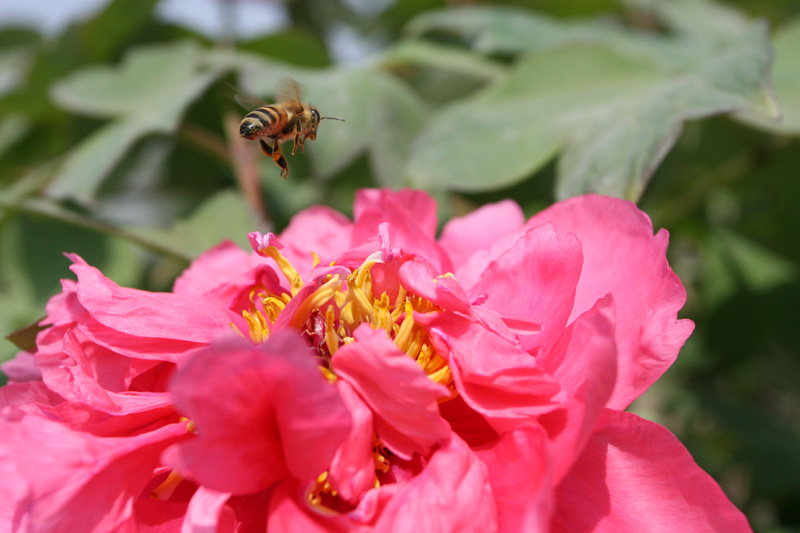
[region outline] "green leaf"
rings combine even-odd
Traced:
[[[495,80],[500,78],[505,74],[507,69],[499,63],[465,51],[460,48],[444,46],[419,40],[406,40],[396,44],[383,54],[381,60],[382,64],[391,68],[401,67],[407,65],[423,66],[439,70],[487,80]]]
[[[26,69],[29,67],[33,57],[33,50],[27,46],[20,46],[3,50],[0,54],[0,96],[12,91],[23,81]]]
[[[558,168],[557,195],[562,198],[592,191],[638,200],[650,176],[674,142],[685,120],[744,109],[765,113],[771,110],[768,76],[770,49],[764,25],[756,22],[734,36],[695,51],[696,57],[678,69],[680,54],[669,55],[662,61],[653,61],[649,54],[634,55],[616,45],[590,46],[575,44],[525,55],[505,81],[447,109],[432,120],[413,146],[408,172],[414,185],[430,188],[446,188],[464,191],[485,191],[515,184],[541,167],[560,150],[565,150]],[[505,23],[521,25],[522,14],[517,13],[516,22],[506,16]]]
[[[413,146],[408,171],[412,184],[427,188],[447,188],[465,191],[491,190],[516,183],[551,159],[566,141],[568,133],[590,114],[596,114],[599,105],[618,106],[638,90],[656,82],[661,75],[660,71],[645,63],[629,60],[599,48],[572,47],[550,53],[531,55],[524,58],[505,81],[462,103],[452,106],[433,118]]]
[[[71,197],[85,203],[91,201],[100,185],[138,139],[150,131],[148,125],[135,120],[118,120],[103,126],[69,152],[60,167],[55,178],[48,188],[48,194],[55,198]]]
[[[115,0],[108,3],[100,13],[81,25],[77,31],[79,40],[84,44],[83,49],[90,55],[92,60],[97,61],[107,60],[127,44],[131,42],[136,33],[152,19],[152,12],[158,0],[139,0],[132,2],[125,0]]]
[[[36,346],[36,337],[39,332],[50,326],[40,326],[39,323],[46,317],[43,317],[26,326],[17,329],[5,336],[5,339],[11,342],[21,350],[33,350]]]
[[[129,232],[144,236],[148,239],[159,243],[166,248],[180,250],[182,256],[195,257],[224,240],[230,240],[249,250],[247,233],[258,230],[265,231],[265,227],[250,210],[240,195],[230,190],[223,190],[208,199],[187,218],[178,222],[168,230],[160,230],[149,228],[130,228]]]
[[[16,143],[24,137],[29,132],[31,125],[30,121],[23,116],[14,114],[4,117],[0,122],[0,157]]]
[[[800,16],[778,29],[774,36],[774,49],[773,80],[775,96],[780,114],[780,118],[772,119],[751,115],[739,115],[746,122],[757,127],[780,134],[800,135],[800,60]]]
[[[629,57],[642,58],[668,66],[685,65],[695,60],[697,50],[688,42],[654,36],[612,25],[603,20],[595,20],[566,22],[536,12],[508,6],[477,6],[455,10],[431,11],[415,19],[407,28],[407,32],[414,36],[432,32],[444,32],[458,36],[477,52],[488,54],[516,54],[528,52],[538,52],[570,45],[595,45],[607,47]]]
[[[78,71],[53,87],[52,96],[59,105],[71,111],[99,117],[116,119],[87,138],[67,155],[62,167],[48,190],[49,194],[57,198],[69,197],[84,202],[92,201],[98,187],[134,142],[148,133],[169,133],[175,130],[187,105],[200,94],[218,74],[204,64],[204,57],[201,50],[190,41],[176,44],[142,47],[130,53],[119,67],[91,67]]]

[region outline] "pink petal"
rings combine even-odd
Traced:
[[[337,383],[337,388],[344,403],[351,415],[353,423],[350,434],[345,442],[337,450],[329,470],[331,484],[338,492],[340,497],[349,502],[357,501],[366,491],[372,488],[375,475],[375,465],[372,451],[373,447],[373,415],[369,408],[346,380],[340,379]]]
[[[59,388],[66,400],[78,403],[82,403],[109,414],[120,415],[170,407],[171,403],[166,393],[144,393],[128,392],[117,393],[105,390],[93,376],[93,372],[85,353],[73,332],[69,329],[64,336],[64,354],[70,358],[72,364],[63,364],[62,369],[70,382]],[[164,415],[163,410],[155,415],[159,417]]]
[[[533,217],[527,227],[552,221],[560,236],[570,232],[577,236],[583,247],[584,263],[570,320],[573,320],[609,292],[613,294],[617,310],[616,338],[619,354],[618,383],[607,407],[623,410],[656,380],[674,362],[680,348],[693,329],[693,323],[688,320],[677,320],[677,312],[684,305],[686,294],[680,281],[670,268],[666,259],[667,231],[661,230],[654,237],[651,220],[631,202],[597,195],[587,195],[558,203]]]
[[[448,391],[445,387],[431,381],[415,362],[396,347],[383,330],[373,330],[369,324],[361,324],[354,333],[355,342],[341,347],[332,358],[332,365],[335,373],[353,387],[373,411],[375,418],[375,428],[384,445],[397,455],[408,460],[415,453],[424,454],[436,443],[449,435],[450,429],[439,413],[437,399],[448,396]]]
[[[287,292],[281,285],[281,279],[278,275],[277,264],[270,258],[264,258],[255,253],[247,253],[230,242],[225,242],[200,255],[176,281],[173,293],[201,297],[233,311],[239,316],[243,310],[249,310],[252,303],[253,290],[266,290],[275,294]]]
[[[327,468],[337,448],[350,432],[350,417],[334,387],[324,379],[306,344],[293,332],[277,332],[263,345],[252,348],[239,340],[220,343],[196,353],[176,375],[171,390],[173,401],[197,426],[198,437],[167,450],[165,460],[185,475],[210,489],[237,494],[251,493],[266,489],[288,473],[302,480],[314,479]]]
[[[25,488],[23,499],[15,502],[17,513],[13,519],[19,523],[29,522],[30,531],[64,532],[85,531],[118,531],[130,526],[134,501],[149,482],[164,447],[188,436],[185,424],[173,424],[134,437],[116,438],[100,438],[89,434],[73,431],[58,423],[39,417],[6,410],[0,420],[0,473],[15,472],[14,477],[4,476],[0,481],[0,485],[14,484]],[[5,487],[0,490],[0,494],[7,495],[9,490]],[[22,496],[22,491],[17,491],[17,496]]]
[[[321,264],[328,264],[340,253],[349,248],[353,223],[342,214],[328,207],[316,206],[305,210],[293,216],[288,226],[280,235],[280,241],[286,244],[282,252],[285,257],[290,260],[302,275],[309,272],[312,266],[312,257],[311,252],[315,252],[321,260]]]
[[[746,518],[728,499],[713,479],[696,465],[690,454],[668,430],[629,413],[606,410],[596,432],[592,436],[578,461],[557,489],[558,504],[553,526],[555,531],[576,532],[590,531],[595,532],[637,531],[660,532],[690,531],[694,532],[711,531],[730,533],[751,531]]]
[[[487,421],[484,417],[467,405],[463,398],[459,395],[457,397],[445,402],[440,405],[440,411],[443,417],[450,425],[453,431],[472,448],[478,447],[498,439],[500,435]]]
[[[388,190],[361,190],[357,195],[354,209],[356,218],[350,246],[357,247],[378,235],[381,224],[388,223],[388,234],[391,247],[420,255],[432,263],[439,273],[452,272],[452,265],[448,256],[435,240],[436,220],[435,202],[424,192],[407,190],[394,193]]]
[[[466,294],[459,284],[454,279],[447,277],[436,277],[435,273],[427,266],[417,261],[405,261],[401,266],[399,272],[401,283],[409,292],[428,300],[447,310],[468,312],[470,307]]]
[[[9,380],[15,382],[40,381],[43,377],[35,364],[32,352],[22,351],[17,354],[15,358],[6,361],[0,365],[0,369],[5,373]]]
[[[395,533],[430,531],[477,532],[484,533],[498,530],[497,508],[486,467],[462,440],[454,435],[449,442],[433,454],[424,471],[395,493],[393,498],[388,502],[375,526],[375,531],[391,531]]]
[[[487,249],[496,241],[499,236],[512,232],[520,228],[525,222],[524,215],[518,204],[512,200],[504,200],[499,202],[485,205],[462,217],[454,218],[445,224],[438,242],[449,255],[453,265],[460,265],[464,263],[477,251]]]
[[[216,304],[209,303],[203,298],[167,293],[157,293],[120,287],[102,275],[100,271],[81,262],[73,255],[75,262],[71,268],[78,276],[77,291],[78,299],[91,318],[80,324],[80,331],[96,343],[124,355],[137,358],[150,358],[177,361],[188,351],[210,342],[214,335],[228,330],[229,325],[236,315]]]
[[[137,533],[179,533],[188,507],[188,502],[177,502],[158,500],[151,497],[148,494],[137,499],[134,507],[136,527]]]
[[[531,228],[510,248],[489,264],[478,281],[470,290],[470,294],[484,294],[489,295],[483,306],[498,312],[502,317],[522,318],[541,324],[542,331],[534,335],[520,337],[522,348],[527,351],[538,348],[545,352],[550,349],[566,325],[573,306],[575,290],[581,271],[582,260],[580,243],[571,234],[558,239],[552,225],[548,224]]]
[[[551,487],[551,478],[548,443],[545,432],[538,426],[508,432],[491,445],[476,449],[475,453],[487,468],[491,487],[497,507],[499,530],[505,532],[522,532],[549,531],[549,526],[555,507],[555,495]]]
[[[430,195],[423,191],[408,189],[403,189],[396,192],[389,189],[361,189],[356,192],[354,204],[354,216],[357,221],[369,210],[385,211],[394,210],[401,212],[409,219],[415,221],[417,226],[422,230],[423,235],[429,238],[433,238],[437,228],[436,203]]]
[[[452,313],[432,313],[415,317],[418,322],[427,326],[430,334],[438,340],[449,354],[448,359],[457,389],[468,405],[487,419],[494,429],[501,433],[526,424],[531,418],[553,410],[562,404],[565,397],[556,381],[538,366],[534,357],[495,333],[469,320]]]
[[[192,497],[189,504],[181,529],[181,533],[215,533],[218,531],[226,531],[227,528],[221,527],[220,520],[223,511],[223,507],[230,497],[230,493],[223,493],[214,491],[203,487],[199,487]],[[231,523],[229,525],[231,532],[236,525]]]
[[[603,407],[614,389],[616,374],[616,348],[614,336],[614,311],[613,302],[610,296],[602,300],[572,323],[558,341],[552,351],[539,359],[541,366],[553,375],[569,394],[569,398],[563,407],[540,417],[539,421],[548,431],[553,444],[554,466],[553,479],[555,485],[565,476],[580,455],[603,411]]]
[[[263,263],[263,259],[254,254],[246,252],[230,241],[225,241],[203,253],[193,261],[189,267],[176,279],[173,290],[173,294],[181,294],[201,296],[209,292],[219,284],[250,270]]]

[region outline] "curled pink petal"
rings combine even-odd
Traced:
[[[581,243],[584,260],[570,321],[594,305],[598,299],[612,292],[617,308],[616,338],[619,355],[618,381],[608,407],[624,409],[656,380],[674,362],[679,350],[695,326],[689,319],[677,320],[677,313],[686,300],[686,293],[678,278],[670,268],[666,258],[667,232],[663,229],[654,236],[651,220],[631,202],[597,195],[587,195],[561,202],[539,213],[528,222],[528,227],[547,222],[553,223],[560,236],[571,232]]]

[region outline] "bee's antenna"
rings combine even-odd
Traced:
[[[321,116],[320,121],[324,119],[330,119],[340,121],[345,121],[345,119],[334,117],[322,117]]]

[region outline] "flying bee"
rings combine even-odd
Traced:
[[[239,131],[241,136],[247,139],[259,141],[262,152],[273,160],[281,169],[280,176],[285,180],[289,171],[288,164],[281,150],[280,144],[290,139],[294,139],[292,155],[296,153],[298,146],[302,153],[306,139],[315,140],[320,121],[326,119],[343,121],[344,119],[333,117],[321,117],[319,110],[314,106],[301,101],[298,84],[293,79],[286,79],[279,82],[276,104],[268,105],[238,93],[234,98],[244,107],[250,109],[257,107],[247,114],[240,124]]]

